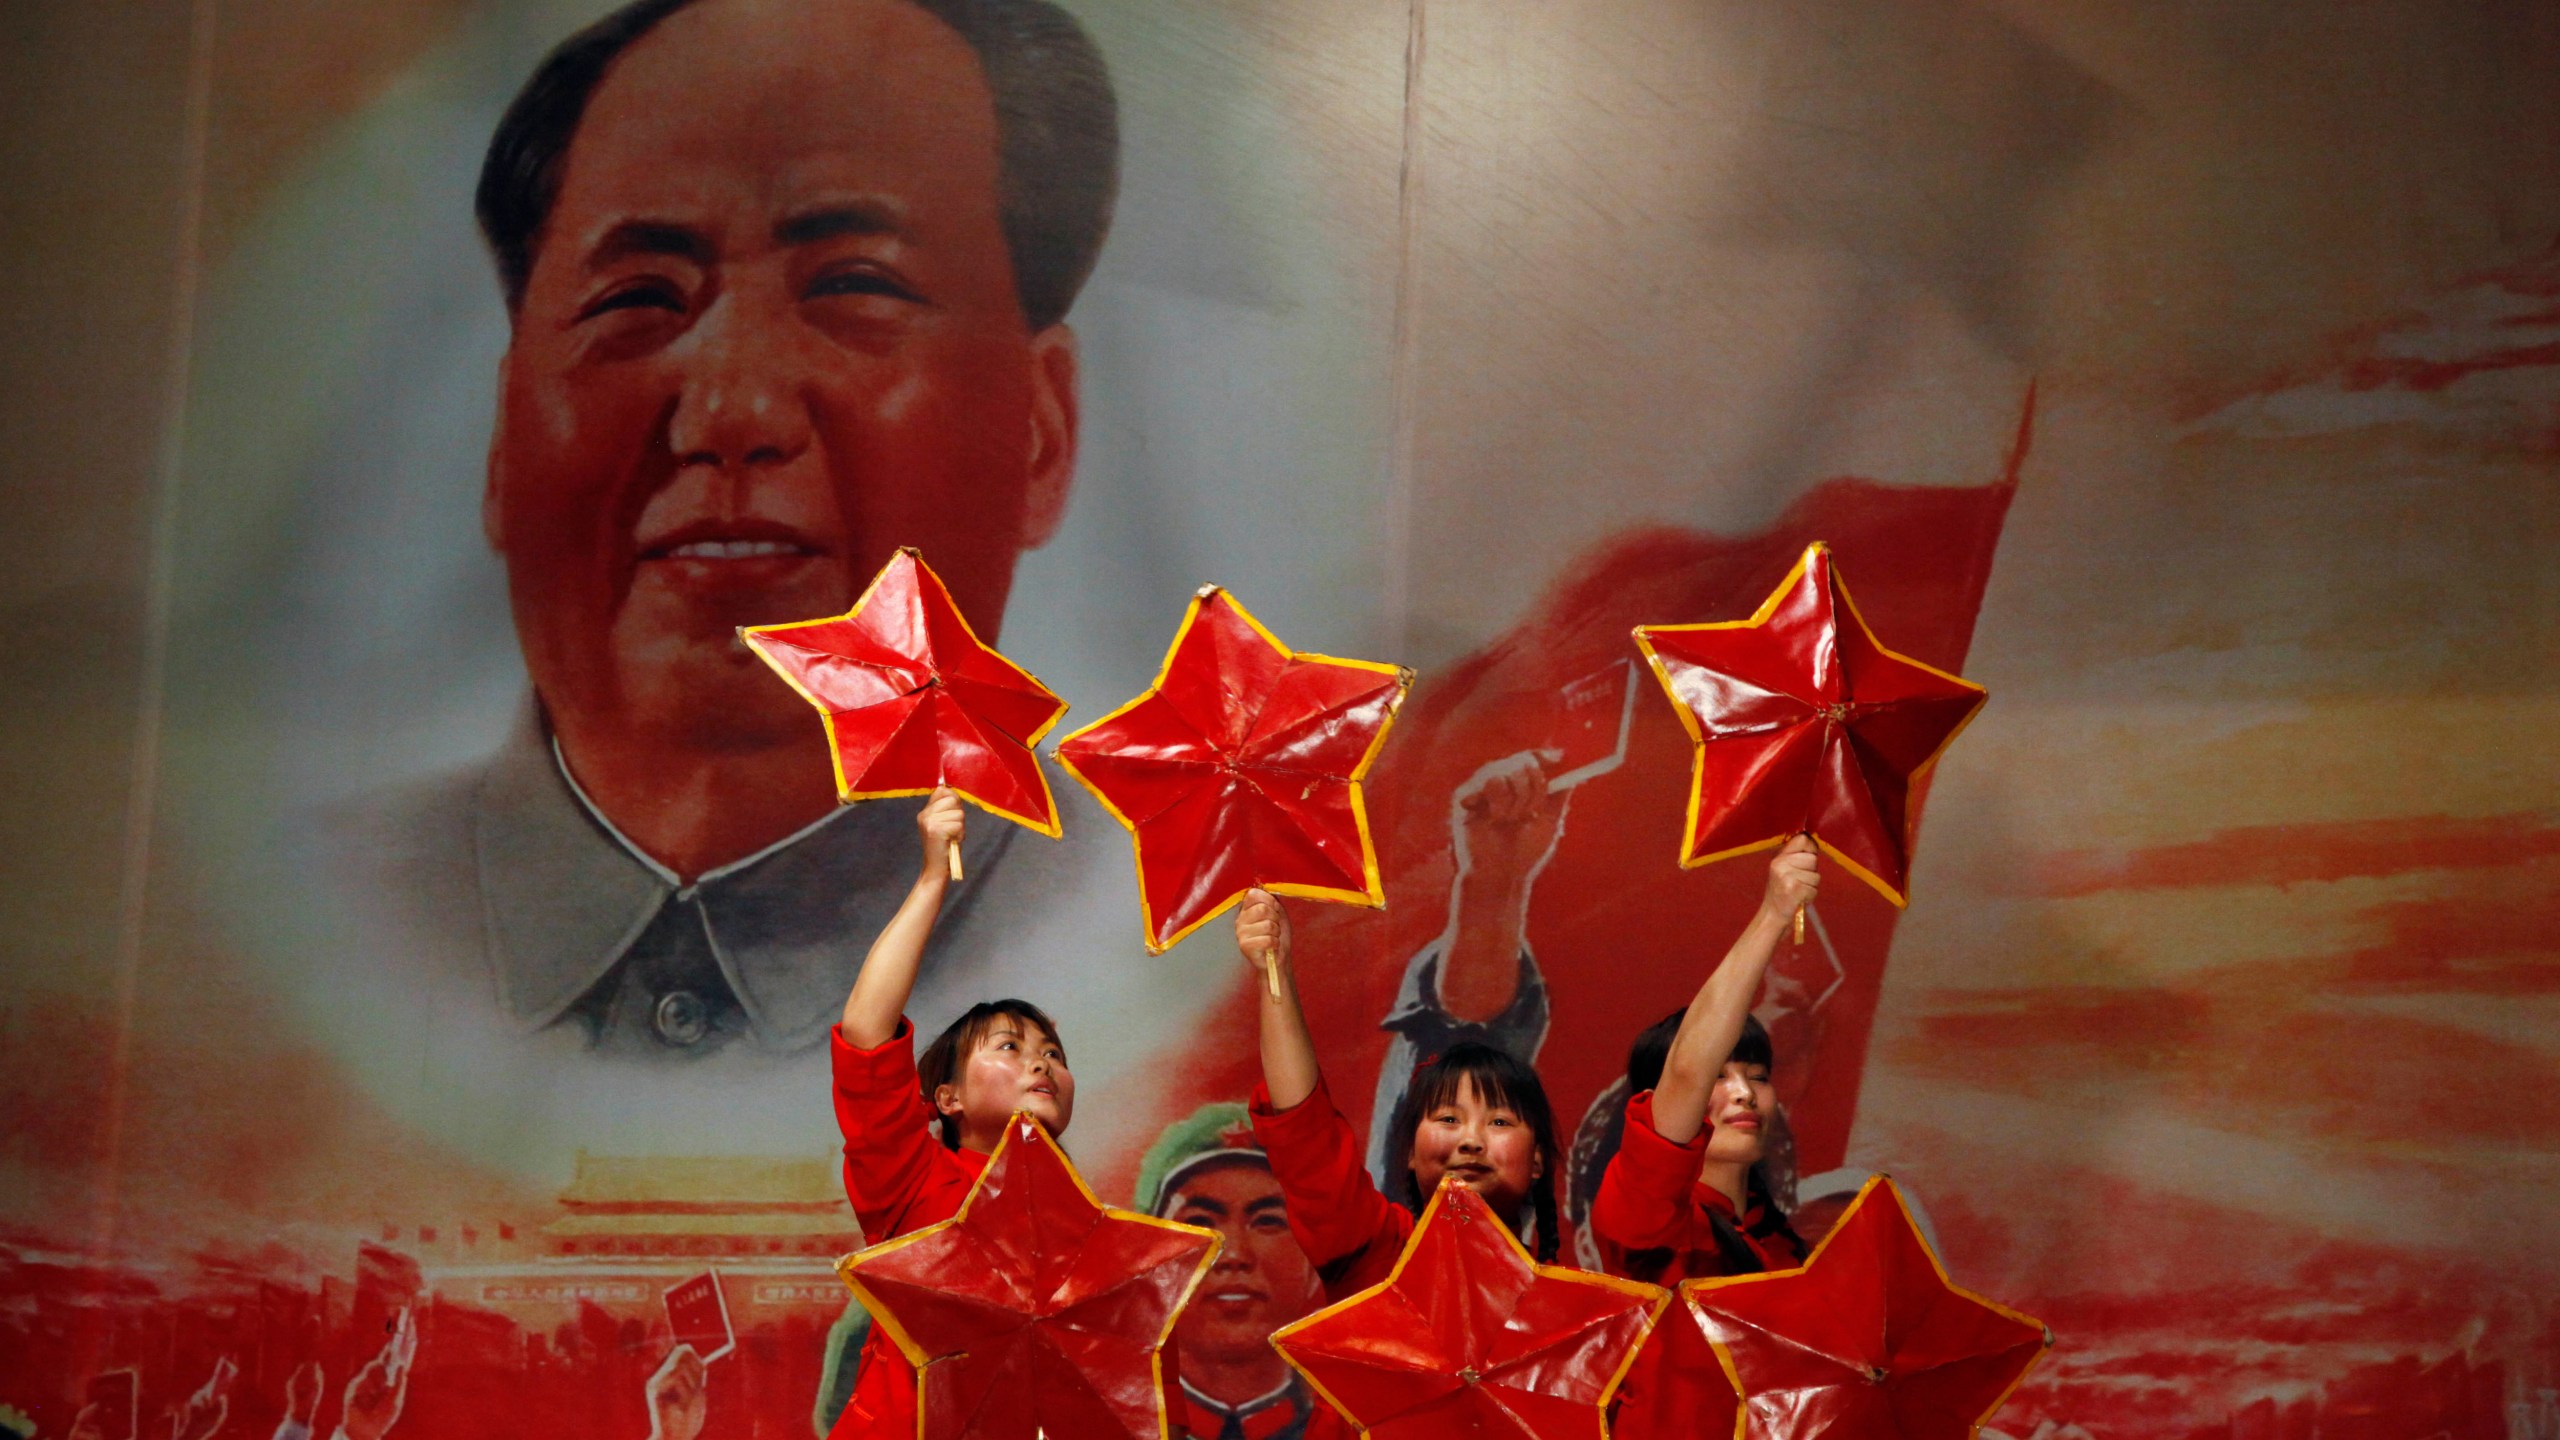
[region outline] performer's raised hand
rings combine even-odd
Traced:
[[[707,1423],[707,1365],[691,1344],[677,1344],[646,1383],[645,1392],[652,1416],[651,1440],[695,1440]]]
[[[1814,901],[1821,881],[1818,846],[1808,834],[1798,834],[1787,841],[1770,863],[1762,904],[1762,912],[1791,922],[1795,914]]]
[[[1290,928],[1286,913],[1279,900],[1268,892],[1256,888],[1247,892],[1236,911],[1235,930],[1239,952],[1247,963],[1278,978],[1285,976],[1290,946]]]
[[[949,863],[966,831],[965,807],[958,794],[946,787],[937,787],[916,816],[923,853],[920,871],[904,902],[872,943],[846,1002],[838,1028],[848,1044],[867,1049],[887,1043],[895,1034],[919,972],[923,956],[956,866]]]
[[[947,856],[965,838],[966,806],[956,793],[946,787],[936,789],[918,815],[917,823],[924,847],[924,865],[927,870],[947,874]]]
[[[1266,1085],[1275,1108],[1288,1109],[1308,1098],[1320,1082],[1320,1072],[1297,992],[1291,961],[1291,931],[1286,911],[1277,897],[1258,888],[1248,891],[1236,911],[1235,928],[1240,957],[1261,972],[1260,1045]]]
[[[1788,841],[1771,860],[1761,906],[1696,993],[1674,1037],[1651,1107],[1656,1131],[1675,1144],[1686,1144],[1706,1123],[1715,1087],[1727,1078],[1728,1060],[1762,985],[1774,952],[1800,908],[1813,899],[1820,882],[1817,848],[1811,837],[1799,834]]]

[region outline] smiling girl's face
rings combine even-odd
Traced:
[[[1544,1172],[1533,1127],[1512,1107],[1490,1103],[1481,1095],[1472,1077],[1465,1077],[1443,1103],[1425,1108],[1418,1118],[1409,1161],[1420,1195],[1434,1193],[1445,1174],[1452,1174],[1483,1198],[1498,1216],[1518,1214],[1526,1202],[1532,1185]]]
[[[1729,1060],[1711,1093],[1708,1117],[1711,1127],[1706,1158],[1708,1162],[1746,1165],[1758,1163],[1765,1155],[1767,1127],[1774,1121],[1775,1099],[1769,1066]]]
[[[938,1086],[934,1099],[939,1113],[960,1116],[963,1144],[976,1148],[975,1139],[1000,1135],[1009,1117],[1017,1110],[1030,1113],[1054,1136],[1063,1135],[1072,1116],[1075,1088],[1063,1049],[1056,1037],[1017,1015],[1003,1014],[994,1018],[961,1068],[956,1083]]]

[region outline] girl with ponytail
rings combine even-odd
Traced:
[[[1251,1121],[1282,1189],[1289,1225],[1322,1280],[1328,1301],[1339,1301],[1388,1278],[1421,1212],[1446,1175],[1473,1189],[1542,1260],[1553,1260],[1559,1239],[1555,1186],[1561,1155],[1551,1108],[1537,1073],[1526,1062],[1490,1045],[1465,1040],[1420,1063],[1389,1123],[1385,1193],[1366,1170],[1356,1134],[1326,1091],[1294,982],[1287,918],[1276,899],[1257,889],[1238,910],[1236,930],[1240,954],[1267,974],[1269,983],[1257,983],[1264,1082],[1252,1097]]]
[[[1629,1097],[1621,1147],[1607,1165],[1589,1218],[1610,1272],[1664,1286],[1689,1278],[1778,1270],[1801,1264],[1808,1250],[1775,1202],[1761,1170],[1766,1130],[1775,1117],[1769,1036],[1748,1013],[1782,934],[1820,886],[1817,852],[1811,839],[1798,835],[1773,858],[1761,907],[1689,1004],[1642,1034],[1629,1054]]]

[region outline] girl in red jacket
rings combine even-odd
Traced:
[[[1630,1091],[1621,1146],[1606,1168],[1589,1220],[1610,1272],[1667,1286],[1686,1278],[1786,1269],[1802,1262],[1807,1250],[1774,1202],[1760,1171],[1766,1128],[1775,1115],[1769,1038],[1749,1013],[1780,937],[1821,883],[1814,842],[1799,834],[1774,857],[1760,908],[1688,1006],[1640,1036],[1629,1058]]]
[[[918,816],[924,862],[909,895],[870,949],[830,1039],[836,1114],[844,1141],[844,1183],[867,1241],[874,1244],[954,1216],[1016,1111],[1029,1112],[1055,1136],[1065,1132],[1073,1111],[1074,1081],[1054,1025],[1040,1008],[1015,998],[979,1003],[942,1032],[918,1058],[904,1010],[948,883],[947,851],[960,842],[966,825],[962,802],[947,789],[937,789]],[[917,1433],[914,1370],[877,1325],[866,1340],[850,1402],[830,1432],[830,1440],[908,1439]]]
[[[1419,1211],[1446,1174],[1456,1174],[1544,1260],[1553,1260],[1557,1241],[1556,1177],[1560,1155],[1551,1109],[1539,1078],[1529,1064],[1489,1045],[1462,1041],[1420,1065],[1389,1127],[1385,1193],[1364,1167],[1357,1136],[1326,1090],[1295,988],[1287,917],[1275,897],[1256,889],[1238,910],[1235,934],[1246,962],[1265,968],[1274,983],[1257,985],[1264,1080],[1250,1106],[1252,1122],[1283,1192],[1288,1222],[1323,1283],[1328,1301],[1338,1301],[1387,1278],[1413,1229]]]

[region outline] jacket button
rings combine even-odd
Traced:
[[[701,1042],[709,1032],[709,1010],[702,998],[689,990],[674,990],[660,997],[654,1009],[652,1021],[658,1036],[669,1045],[689,1047]]]

